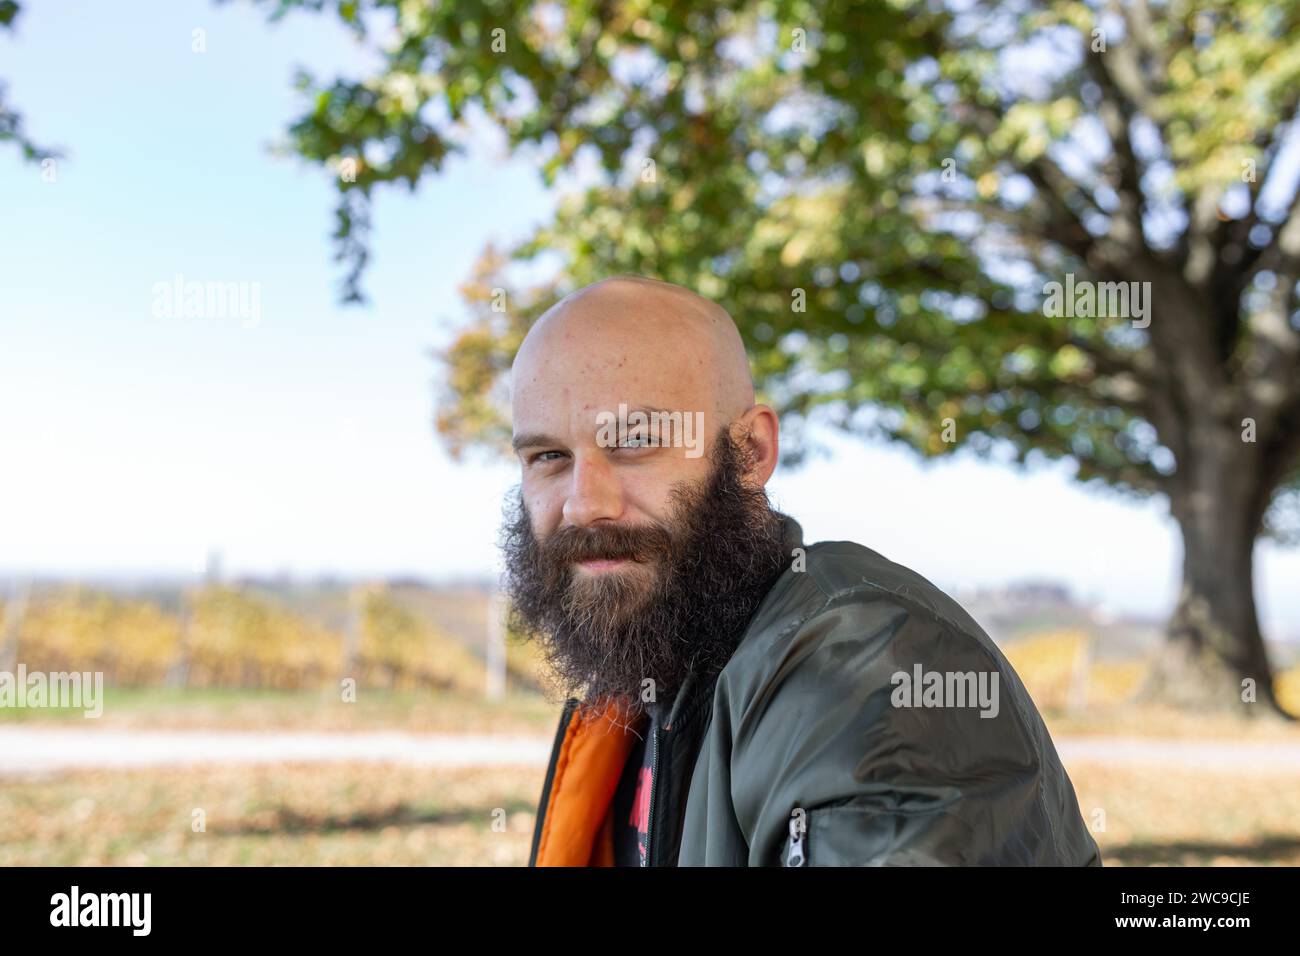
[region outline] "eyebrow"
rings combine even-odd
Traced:
[[[564,442],[551,436],[539,433],[526,433],[513,437],[512,442],[512,449],[517,452],[524,448],[548,445],[564,446]]]
[[[512,438],[512,448],[516,453],[525,448],[551,445],[566,447],[566,443],[560,439],[543,433],[525,433]],[[628,408],[628,414],[639,412],[649,414],[673,414],[664,409],[651,406],[636,406]]]

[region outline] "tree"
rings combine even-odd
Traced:
[[[487,116],[516,148],[537,147],[547,184],[588,156],[600,160],[593,183],[564,200],[554,221],[505,256],[490,249],[466,290],[477,316],[446,355],[450,393],[438,426],[455,450],[504,438],[500,381],[529,322],[561,293],[611,273],[636,272],[679,282],[723,303],[746,335],[759,387],[792,426],[816,417],[860,436],[883,436],[935,457],[963,447],[1024,462],[1067,457],[1081,481],[1166,497],[1184,538],[1183,585],[1151,693],[1236,707],[1249,680],[1264,703],[1277,706],[1253,594],[1253,547],[1262,533],[1294,542],[1300,481],[1300,194],[1284,160],[1300,100],[1300,8],[1257,0],[981,2],[751,0],[724,8],[674,0],[582,0],[568,4],[497,0],[448,4],[358,0],[330,5],[363,40],[385,30],[381,68],[363,79],[298,77],[312,106],[289,130],[297,153],[340,169],[339,254],[350,266],[344,293],[359,300],[371,190],[383,182],[417,183],[461,148],[468,117]],[[509,267],[544,252],[559,253],[559,273],[546,284],[512,289]],[[323,0],[275,0],[275,17],[295,8],[323,9]]]
[[[6,104],[6,88],[4,83],[0,80],[0,143],[11,142],[17,146],[27,161],[39,161],[59,157],[57,152],[37,145],[25,135],[22,115],[10,109]],[[14,31],[17,17],[21,10],[20,5],[14,0],[0,0],[0,30]]]

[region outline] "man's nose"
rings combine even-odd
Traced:
[[[567,523],[580,526],[588,525],[602,519],[617,519],[623,514],[624,501],[621,487],[612,467],[603,454],[576,456],[572,473],[572,485],[563,509],[564,517]]]

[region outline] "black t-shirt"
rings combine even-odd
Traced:
[[[616,866],[644,866],[649,812],[651,764],[653,753],[650,745],[651,723],[659,719],[657,704],[647,704],[651,722],[646,723],[641,739],[635,742],[630,752],[614,797],[614,853]]]

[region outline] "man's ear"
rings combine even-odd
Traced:
[[[752,406],[739,418],[733,421],[731,428],[731,437],[741,450],[746,466],[744,481],[753,487],[763,488],[774,473],[779,457],[779,418],[768,405],[757,404]]]

